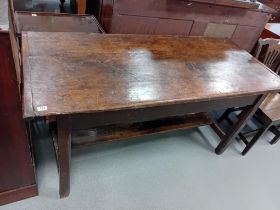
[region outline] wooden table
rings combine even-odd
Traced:
[[[148,133],[159,132],[176,127],[183,128],[191,127],[209,123],[202,112],[232,107],[246,107],[237,122],[232,128],[224,133],[216,123],[211,125],[218,135],[222,139],[216,149],[217,154],[223,153],[249,119],[255,112],[268,93],[280,91],[280,79],[271,71],[245,51],[240,49],[229,40],[198,37],[180,37],[136,35],[108,35],[77,33],[57,33],[29,32],[23,34],[22,41],[23,69],[24,81],[23,102],[24,118],[55,116],[57,123],[58,158],[60,175],[60,197],[68,196],[70,179],[69,173],[70,167],[71,134],[77,130],[107,125],[136,123],[133,129],[126,125],[110,136],[119,138],[145,134],[143,126],[137,123],[155,120],[152,126],[147,126]],[[158,126],[158,119],[167,119],[172,116],[183,116],[180,124],[165,122],[163,127]],[[192,113],[200,113],[195,117]],[[113,140],[108,137],[104,140]]]

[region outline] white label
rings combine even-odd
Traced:
[[[37,16],[37,14],[33,14],[30,16]]]
[[[47,106],[38,106],[37,109],[37,111],[46,111],[47,110]]]

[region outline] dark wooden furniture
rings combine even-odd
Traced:
[[[133,34],[152,34],[169,35],[192,36],[204,36],[220,38],[229,38],[241,48],[250,52],[253,48],[260,36],[265,26],[274,10],[260,3],[257,9],[249,8],[251,9],[239,8],[234,5],[215,5],[211,3],[202,3],[178,0],[136,0],[132,1],[120,0],[97,0],[95,4],[95,11],[94,13],[106,32],[110,33]]]
[[[21,41],[21,32],[24,31],[51,32],[76,32],[99,33],[104,33],[104,31],[97,21],[94,16],[90,15],[77,15],[54,13],[40,12],[20,11],[16,11],[15,5],[13,0],[8,0],[9,4],[9,12],[11,36],[11,40],[13,48],[13,53],[15,60],[18,83],[21,85],[21,65],[20,61],[21,53],[20,45]]]
[[[256,58],[277,74],[279,74],[280,68],[280,39],[260,39],[258,42],[256,51],[253,54]]]
[[[4,0],[0,0],[1,7],[0,8],[0,89],[0,205],[2,205],[38,195],[33,161],[25,123],[22,117],[22,113],[20,97],[16,75],[15,66],[12,51],[8,28],[8,9],[7,2]]]
[[[266,24],[265,28],[261,35],[262,40],[263,39],[268,38],[280,39],[280,23],[269,23],[267,24]]]
[[[71,135],[78,131],[90,128],[101,129],[100,135],[104,130],[104,126],[119,125],[106,133],[105,141],[112,140],[109,136],[131,137],[143,134],[143,127],[140,123],[147,123],[159,120],[164,123],[151,123],[147,133],[158,132],[168,129],[197,126],[210,123],[205,113],[209,111],[234,106],[245,107],[238,122],[229,131],[223,131],[215,122],[211,125],[222,140],[216,148],[216,154],[222,154],[245,124],[255,112],[267,94],[280,91],[280,79],[247,52],[240,49],[229,40],[198,37],[180,37],[136,35],[108,35],[77,33],[51,33],[29,32],[23,34],[22,43],[24,86],[23,101],[24,119],[51,116],[57,119],[57,137],[58,159],[60,175],[60,197],[68,196],[70,188],[70,165]],[[181,116],[179,123],[169,118]],[[253,75],[260,75],[256,79]]]
[[[12,0],[11,1],[13,1],[14,7],[16,11],[32,11],[33,9],[33,7],[32,0]],[[7,0],[9,1],[10,1],[10,0]]]
[[[280,136],[280,132],[277,127],[280,123],[280,93],[275,93],[273,94],[269,94],[267,98],[263,102],[260,107],[257,111],[254,117],[262,124],[260,128],[255,132],[243,133],[239,133],[239,138],[244,142],[246,146],[242,152],[242,155],[246,155],[248,152],[263,135],[269,130],[275,135],[270,143],[275,144],[279,140]],[[277,74],[279,74],[280,68],[280,45],[279,40],[269,39],[263,39],[265,40],[260,39],[258,43],[256,51],[254,52],[254,56]],[[234,113],[241,108],[231,108],[226,111],[218,121],[220,122],[226,120],[231,124],[233,123],[229,117],[230,113]],[[249,142],[247,138],[252,135],[253,135],[252,139]],[[257,75],[254,76],[257,77]]]
[[[279,23],[280,21],[280,1],[278,0],[259,0],[259,1],[268,6],[276,10],[276,13],[273,14],[269,21],[269,22],[274,23]],[[269,37],[264,37],[267,38],[271,38]]]
[[[22,31],[52,32],[75,32],[98,33],[103,33],[104,31],[97,21],[94,16],[88,15],[78,15],[80,16],[75,15],[63,14],[45,13],[15,12],[15,18],[16,32],[19,37]]]

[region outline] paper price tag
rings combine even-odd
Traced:
[[[47,106],[38,106],[37,109],[37,111],[46,111],[47,110]]]

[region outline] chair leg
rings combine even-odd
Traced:
[[[275,136],[271,141],[270,144],[275,144],[279,141],[280,137],[280,135]]]
[[[263,135],[263,134],[267,132],[271,125],[272,124],[269,124],[259,130],[257,133],[248,144],[242,152],[242,154],[243,156],[247,154],[247,153],[255,144]]]
[[[267,95],[262,95],[258,97],[252,105],[247,106],[243,109],[239,119],[238,120],[231,128],[229,131],[227,131],[224,137],[220,143],[218,145],[215,150],[215,153],[219,155],[223,153],[229,145],[233,142],[235,138],[240,132],[249,120],[255,113]]]
[[[231,113],[235,110],[232,108],[228,108],[230,109],[227,109],[217,121],[219,123],[226,119],[230,113]]]
[[[275,127],[274,126],[273,132],[275,136],[270,142],[270,144],[275,144],[279,141],[280,137],[280,131]]]

